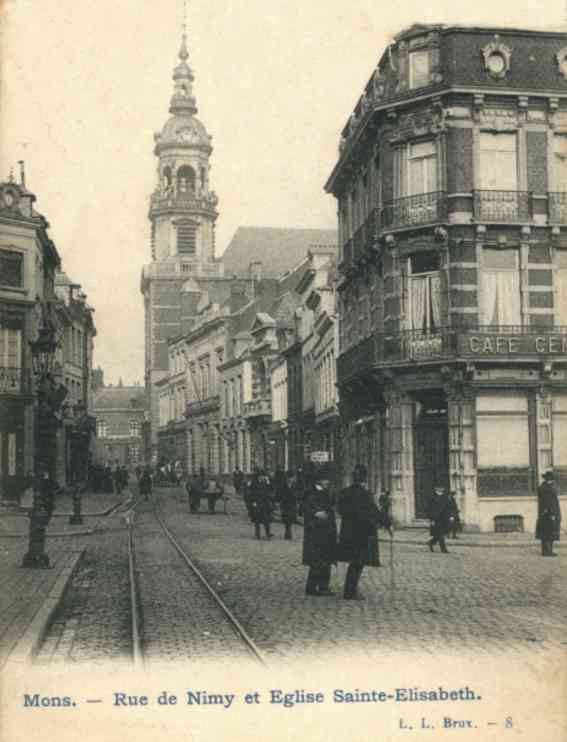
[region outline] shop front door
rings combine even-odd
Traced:
[[[415,424],[415,453],[414,457],[415,473],[415,519],[428,518],[429,502],[435,486],[449,487],[448,428],[447,414],[424,414]]]

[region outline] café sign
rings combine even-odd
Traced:
[[[487,333],[487,334],[474,333],[459,336],[459,355],[476,357],[491,356],[538,355],[542,356],[567,354],[567,334],[507,334],[503,335]]]

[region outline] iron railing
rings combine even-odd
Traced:
[[[474,190],[474,216],[477,221],[503,223],[530,222],[533,217],[533,202],[532,193],[527,191],[481,190]]]
[[[447,221],[447,200],[445,191],[436,191],[422,194],[418,194],[396,199],[387,203],[382,210],[382,223],[385,229],[392,228],[398,228]]]
[[[567,224],[567,192],[550,192],[548,195],[549,222],[556,224]]]
[[[567,354],[567,326],[544,327],[540,328],[515,325],[478,325],[465,328],[445,327],[430,331],[418,330],[409,330],[396,333],[383,333],[370,336],[340,355],[337,361],[338,377],[341,381],[360,374],[376,366],[406,362],[432,361],[459,358],[506,356],[506,357],[523,356],[549,357]]]

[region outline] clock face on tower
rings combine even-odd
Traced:
[[[194,131],[187,127],[180,129],[177,133],[177,140],[188,143],[198,143],[198,137]]]

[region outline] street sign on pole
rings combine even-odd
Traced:
[[[314,463],[328,463],[330,459],[329,452],[327,451],[313,451],[309,454],[310,460]]]

